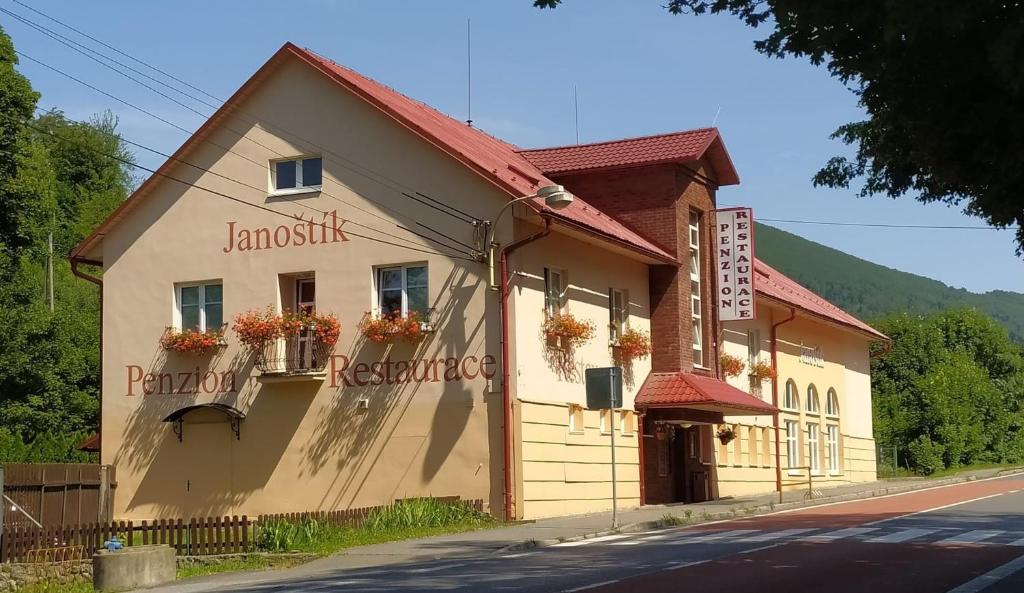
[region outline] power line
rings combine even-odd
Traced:
[[[151,174],[160,176],[183,185],[197,189],[228,200],[261,210],[282,216],[292,221],[301,220],[315,226],[319,226],[325,229],[329,226],[325,223],[316,223],[311,220],[306,221],[291,214],[250,202],[234,196],[189,182],[168,174],[135,163],[118,155],[108,153],[79,142],[74,141],[28,122],[23,122],[26,127],[55,138],[61,141],[76,144],[85,149],[133,168],[138,168]],[[418,252],[443,256],[468,261],[476,263],[475,259],[424,249],[417,247],[384,240],[374,237],[363,235],[345,230],[345,234],[372,241]],[[371,227],[364,227],[377,232],[383,232]],[[311,207],[311,209],[326,215],[326,213]]]
[[[948,230],[1019,230],[1020,227],[1003,227],[980,225],[925,225],[903,224],[877,223],[848,222],[834,221],[808,220],[757,218],[756,220],[760,222],[766,222],[838,226],[884,228],[921,229]]]
[[[66,77],[78,83],[132,108],[144,114],[154,118],[186,133],[191,134],[188,130],[147,110],[103,90],[72,75],[56,67],[37,59],[18,50],[15,50],[17,54],[27,59]],[[265,170],[269,170],[269,166],[265,165],[216,142],[210,141],[213,145],[236,155]],[[321,194],[356,209],[386,220],[383,218],[329,193],[321,191]],[[170,159],[171,156],[155,149],[133,142],[126,140],[124,142]],[[411,230],[403,229],[420,237],[443,245],[449,248],[453,247]],[[247,137],[251,141],[265,148],[278,156],[283,156],[275,150]],[[453,241],[458,241],[430,227],[431,232]],[[173,160],[219,175],[211,171],[179,159]],[[236,180],[232,180],[243,185],[248,185]],[[235,130],[230,130],[240,134],[245,137],[242,133]],[[5,10],[0,7],[0,11]]]
[[[323,153],[330,154],[340,160],[349,162],[353,166],[347,166],[342,163],[338,162],[336,164],[402,195],[408,196],[408,192],[406,192],[380,180],[383,179],[393,183],[397,186],[409,191],[414,192],[432,202],[459,213],[470,220],[465,222],[470,222],[475,225],[479,225],[482,221],[474,216],[469,215],[446,203],[426,195],[414,189],[347,158],[282,127],[277,126],[263,118],[257,118],[240,109],[235,108],[231,112],[240,117],[244,114],[249,116],[245,118],[251,124],[258,126],[265,125],[280,132],[291,136],[305,143],[317,148]],[[27,5],[17,0],[12,1],[64,27],[113,51],[166,76],[171,79],[222,103],[225,101],[164,71],[150,64],[112,46],[64,22]],[[190,94],[184,92],[145,74],[86,46],[70,40],[66,37],[15,13],[5,11],[25,23],[32,23],[37,30],[43,30],[52,32],[51,39],[55,35],[65,39],[86,50],[140,74],[164,86],[204,104],[213,107],[213,106]],[[279,156],[284,156],[271,148],[249,137],[247,132],[235,130],[225,124],[226,128],[238,134],[243,138],[260,146]],[[118,72],[180,105],[181,103],[121,72]],[[190,134],[188,131],[161,118],[156,118],[176,128]],[[221,146],[220,147],[247,160],[253,161],[229,148]],[[63,73],[53,67],[43,64],[45,66],[59,73]],[[134,108],[138,108],[123,101],[119,101]],[[369,172],[365,173],[353,167],[357,167]],[[455,216],[450,212],[441,211],[450,216]],[[118,71],[107,64],[100,63],[107,67]],[[41,64],[39,60],[29,58],[31,60]],[[376,203],[384,208],[388,209],[384,204]],[[89,86],[100,93],[104,92]],[[196,111],[186,106],[185,107],[195,112]],[[140,110],[149,116],[148,112]]]

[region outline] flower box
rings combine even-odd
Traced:
[[[770,364],[759,360],[751,369],[749,375],[753,380],[762,382],[775,379],[775,371]]]
[[[652,347],[649,333],[631,328],[629,328],[612,344],[614,361],[623,364],[629,364],[637,359],[649,357]]]
[[[580,320],[567,311],[559,314],[546,316],[542,327],[542,331],[550,346],[559,345],[564,349],[571,351],[588,342],[592,339],[596,331],[596,326],[593,322]]]
[[[716,432],[716,436],[723,445],[726,445],[735,439],[737,435],[735,431],[731,428],[727,427],[723,427]]]
[[[723,353],[720,357],[720,367],[722,375],[728,378],[737,377],[741,375],[746,365],[740,357]]]
[[[184,354],[203,355],[209,354],[225,346],[226,342],[223,337],[224,327],[214,331],[203,332],[196,330],[177,330],[168,326],[160,340],[161,346],[166,350]]]
[[[261,311],[251,311],[236,315],[234,329],[242,345],[256,354],[255,366],[263,373],[273,375],[288,374],[321,373],[325,367],[332,349],[339,339],[341,326],[335,315],[303,312],[277,314],[270,307]]]
[[[433,331],[432,324],[422,319],[416,311],[404,316],[399,314],[386,315],[376,315],[368,312],[364,316],[358,327],[360,331],[366,339],[372,342],[381,344],[402,341],[409,343],[416,343],[423,339],[426,333]]]

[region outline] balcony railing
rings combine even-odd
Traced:
[[[306,327],[281,339],[268,343],[258,355],[256,361],[256,367],[264,375],[316,375],[324,372],[331,351],[313,327]]]

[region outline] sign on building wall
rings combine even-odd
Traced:
[[[754,293],[754,253],[752,208],[731,208],[716,211],[716,247],[717,255],[719,320],[724,321],[755,319]]]

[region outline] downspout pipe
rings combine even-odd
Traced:
[[[779,394],[778,385],[779,381],[778,370],[778,358],[777,339],[779,327],[794,320],[796,316],[796,309],[791,307],[787,318],[772,325],[770,334],[771,346],[771,364],[774,377],[772,384],[772,403],[776,410],[773,414],[773,425],[775,437],[776,467],[776,488],[781,500],[782,492],[781,449],[779,418]]]
[[[103,296],[103,282],[101,278],[86,273],[77,267],[81,264],[102,267],[102,262],[92,260],[82,259],[73,256],[69,258],[72,274],[77,277],[93,283],[98,287],[99,321],[99,347],[100,351],[99,384],[99,409],[98,432],[99,436],[97,448],[101,465],[102,463],[102,436],[103,414],[103,320],[104,313]]]
[[[551,231],[551,218],[544,216],[545,225],[543,230],[503,247],[500,252],[500,299],[502,370],[503,443],[504,469],[504,521],[512,521],[516,519],[512,468],[513,446],[513,413],[511,403],[510,382],[509,309],[508,300],[510,293],[510,280],[508,270],[508,256],[519,248],[549,235]]]

